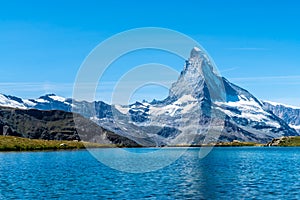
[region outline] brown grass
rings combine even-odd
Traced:
[[[47,140],[33,139],[23,138],[11,136],[0,136],[0,151],[26,151],[47,150],[55,150],[72,149],[76,149],[95,148],[114,147],[118,147],[115,145],[106,145],[94,143],[85,142],[71,141],[67,141]]]

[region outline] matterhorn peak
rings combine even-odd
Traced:
[[[198,63],[200,61],[204,61],[211,65],[209,57],[207,56],[205,51],[200,48],[195,46],[191,51],[189,61],[193,63],[195,62]]]
[[[196,47],[194,47],[191,51],[190,58],[199,58],[201,54],[201,52],[202,52],[200,48]]]

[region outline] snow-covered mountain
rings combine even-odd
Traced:
[[[282,119],[287,123],[289,124],[289,126],[295,129],[299,132],[300,132],[300,107],[297,107],[279,103],[277,103],[269,101],[263,101],[265,108],[271,111],[276,115]]]
[[[191,53],[190,57],[187,61],[181,74],[177,81],[171,86],[169,97],[160,102],[148,103],[138,103],[128,106],[115,106],[116,109],[129,117],[129,123],[144,127],[150,126],[163,127],[171,131],[163,135],[165,144],[196,144],[218,140],[225,141],[230,141],[234,140],[264,142],[268,141],[272,138],[291,135],[297,135],[296,131],[287,125],[284,121],[267,110],[260,101],[247,91],[231,83],[226,79],[217,75],[212,66],[208,58],[198,48],[194,48]],[[222,129],[218,128],[222,125]],[[217,132],[221,132],[220,136]],[[215,130],[216,134],[212,130]]]
[[[33,108],[43,110],[59,110],[70,111],[71,109],[72,99],[68,99],[52,94],[48,94],[44,96],[42,96],[36,99],[23,99],[16,97],[8,95],[0,94],[0,106],[5,107],[17,108],[22,109],[26,109]]]
[[[267,142],[274,138],[285,136],[298,135],[298,133],[285,122],[286,118],[281,118],[275,115],[267,105],[256,98],[249,92],[231,83],[226,79],[218,75],[214,70],[210,60],[200,49],[196,47],[192,49],[190,58],[186,62],[183,70],[177,80],[170,89],[169,96],[165,99],[161,101],[145,102],[139,102],[129,105],[109,105],[101,101],[91,102],[82,101],[80,102],[50,94],[34,99],[24,100],[15,97],[4,95],[0,95],[0,106],[15,107],[24,109],[31,108],[46,110],[58,110],[71,111],[79,113],[85,117],[93,120],[103,127],[114,132],[134,140],[143,145],[186,144],[199,144],[211,142],[239,140],[244,141]],[[292,122],[288,124],[294,125]]]

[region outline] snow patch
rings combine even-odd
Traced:
[[[39,98],[39,99],[34,100],[39,103],[48,103],[50,102],[44,99]]]
[[[14,100],[9,99],[3,95],[1,93],[0,95],[0,104],[1,106],[15,108],[24,109],[28,108],[25,105],[18,102]]]
[[[158,116],[164,114],[173,117],[177,111],[179,111],[183,114],[188,112],[190,110],[196,105],[197,105],[197,100],[191,95],[184,95],[176,101],[169,105],[168,105],[161,107],[154,107],[156,106],[150,107],[150,115]]]
[[[92,117],[90,117],[90,120],[96,122],[100,119],[95,116]]]
[[[167,115],[174,116],[175,112],[180,108],[179,106],[172,104],[170,105],[169,105],[162,107],[151,107],[150,111],[150,115],[158,116],[161,115],[165,114]]]
[[[35,103],[30,100],[26,100],[28,99],[22,101],[27,105],[32,107],[36,105],[36,103]]]
[[[300,130],[300,125],[295,125],[289,124],[290,127],[296,129],[296,130]]]
[[[115,107],[120,113],[121,111],[121,113],[126,115],[128,113],[129,109],[128,107],[123,107],[120,105],[115,105]]]
[[[48,97],[56,101],[65,102],[66,99],[63,97],[53,95],[52,97],[52,95]]]
[[[239,96],[240,101],[232,102],[215,102],[215,104],[220,107],[216,108],[222,111],[227,115],[233,117],[238,117],[245,118],[250,120],[259,122],[263,122],[270,126],[277,127],[275,128],[280,128],[281,126],[278,122],[273,120],[270,118],[271,114],[267,112],[260,106],[258,102],[253,99],[252,98],[248,99],[243,95]],[[236,109],[238,109],[241,113],[242,114],[238,114],[231,111],[223,108],[230,107]]]
[[[197,101],[192,95],[183,95],[181,98],[174,102],[174,104],[179,105],[183,103],[185,103]]]

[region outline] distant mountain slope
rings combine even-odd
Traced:
[[[40,97],[36,99],[28,99],[24,100],[20,98],[7,95],[0,95],[0,106],[5,107],[24,109],[53,110],[60,110],[64,111],[69,112],[79,113],[86,118],[92,120],[102,127],[113,132],[126,137],[130,138],[135,141],[144,146],[150,146],[161,145],[161,142],[156,142],[155,135],[151,137],[140,131],[140,127],[135,126],[134,124],[130,124],[124,121],[125,129],[121,129],[113,120],[113,115],[117,113],[122,114],[117,111],[114,107],[105,103],[101,101],[92,102],[82,101],[77,101],[67,98],[62,97],[52,94],[48,94]],[[125,121],[127,119],[122,116],[122,117]],[[155,131],[158,127],[154,127]]]
[[[7,135],[16,136],[34,139],[57,140],[80,140],[105,144],[114,144],[126,146],[137,146],[138,144],[128,138],[118,135],[99,126],[90,120],[80,116],[79,114],[75,114],[68,112],[56,110],[49,111],[45,111],[30,109],[29,110],[10,108],[0,107],[0,135]],[[75,128],[75,119],[76,121],[77,127]]]
[[[300,131],[300,107],[297,107],[283,104],[267,101],[262,102],[264,103],[265,108],[271,111],[276,115],[287,123],[293,128],[295,128],[299,133]]]

